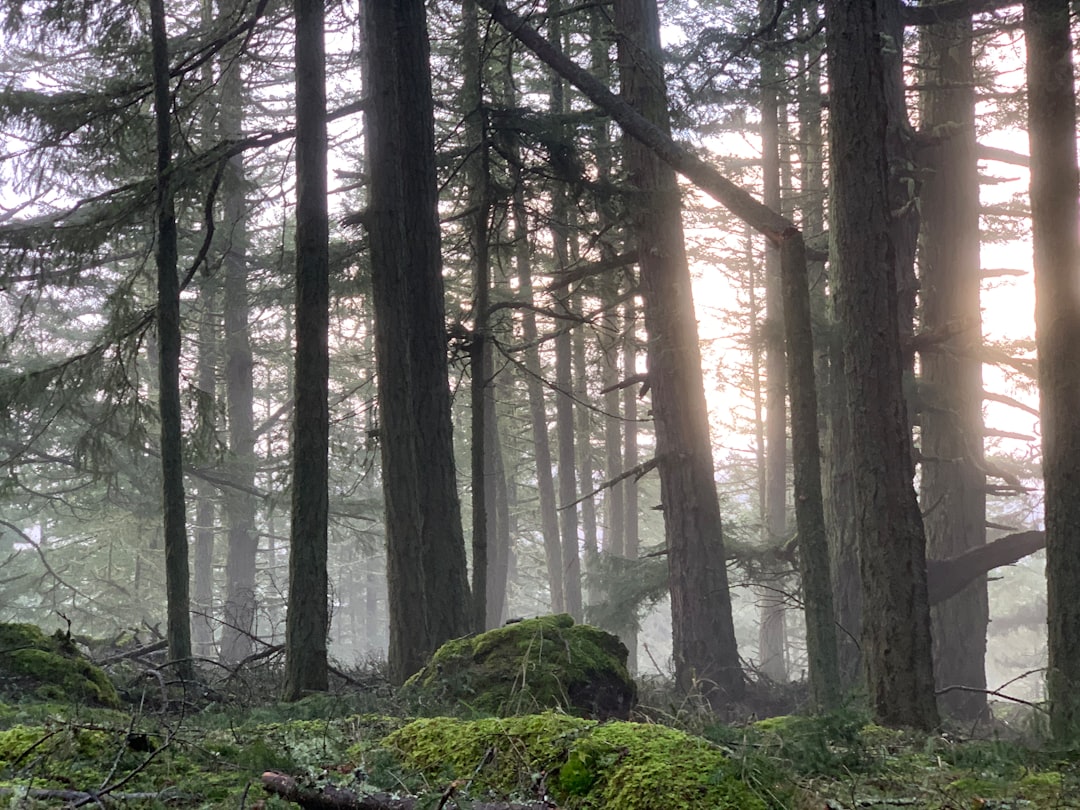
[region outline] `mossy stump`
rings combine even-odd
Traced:
[[[82,703],[109,708],[119,708],[120,702],[115,689],[102,670],[83,656],[68,637],[60,631],[49,637],[33,624],[0,623],[0,694],[9,700],[29,697],[46,700]]]
[[[636,699],[636,688],[626,669],[627,649],[616,636],[591,626],[575,624],[571,616],[564,614],[525,620],[480,634],[450,641],[437,650],[427,665],[403,686],[403,697],[437,708],[450,703],[483,715],[519,715],[557,708],[583,717],[627,719]]]

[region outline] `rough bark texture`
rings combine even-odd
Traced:
[[[328,403],[329,351],[329,230],[327,200],[327,150],[324,23],[324,0],[295,0],[296,47],[296,253],[295,356],[291,534],[288,608],[286,618],[286,664],[284,698],[295,701],[309,692],[326,690],[328,683],[327,638],[329,630],[327,565],[329,412]]]
[[[399,167],[398,119],[400,104],[397,82],[396,23],[393,4],[371,0],[365,3],[365,93],[368,99],[365,126],[370,192],[367,222],[371,254],[379,412],[379,439],[386,527],[389,634],[388,660],[391,682],[400,683],[422,667],[433,646],[430,634],[423,544],[419,463],[413,428],[413,377],[411,366],[406,279],[404,200]]]
[[[1048,598],[1048,685],[1052,732],[1061,742],[1075,742],[1080,736],[1080,407],[1080,252],[1077,237],[1078,205],[1078,173],[1076,151],[1076,105],[1070,23],[1070,3],[1065,0],[1030,0],[1024,5],[1029,105],[1032,226],[1036,296],[1036,334],[1041,411]]]
[[[639,246],[642,289],[648,345],[648,358],[669,566],[676,682],[681,690],[697,688],[721,698],[738,699],[744,687],[733,626],[718,502],[713,475],[713,463],[693,301],[683,239],[680,199],[674,173],[645,145],[629,138],[625,144],[625,166],[632,187],[631,214]],[[619,0],[615,6],[622,97],[662,131],[668,127],[668,108],[660,62],[659,22],[655,0]]]
[[[434,118],[431,84],[430,49],[427,31],[426,6],[423,0],[400,0],[393,4],[397,10],[397,30],[401,105],[397,148],[403,153],[402,168],[408,280],[407,290],[412,328],[410,335],[411,366],[414,382],[416,438],[420,475],[423,547],[425,552],[424,576],[430,610],[429,623],[434,648],[470,630],[470,594],[467,576],[465,548],[456,474],[447,361],[445,299],[441,257],[441,233],[438,216],[438,184],[435,167]]]
[[[938,721],[934,695],[926,579],[925,536],[912,482],[913,465],[907,412],[902,389],[903,355],[901,350],[896,277],[897,256],[890,207],[888,78],[882,48],[900,46],[886,41],[890,17],[900,12],[896,0],[832,0],[825,5],[829,70],[833,206],[831,222],[837,290],[836,303],[848,387],[848,407],[854,464],[854,489],[862,587],[862,649],[869,701],[876,716],[883,723],[933,728]]]
[[[922,329],[932,332],[950,330],[955,334],[921,354],[920,399],[926,403],[921,412],[921,505],[927,537],[927,556],[950,558],[985,544],[986,479],[983,462],[979,203],[971,17],[923,29],[923,125],[932,145],[921,154],[922,180],[920,195],[922,222],[920,263]],[[932,611],[935,680],[939,690],[957,684],[981,691],[986,688],[985,664],[988,603],[985,576]],[[986,695],[980,691],[954,690],[941,694],[938,706],[943,713],[965,720],[975,720],[986,711]]]
[[[183,475],[181,408],[179,381],[181,340],[179,294],[177,228],[170,176],[172,161],[171,132],[171,101],[168,44],[163,0],[151,0],[151,35],[157,156],[156,177],[157,188],[156,205],[157,324],[158,328],[160,445],[162,467],[168,651],[180,677],[192,677],[188,546]]]

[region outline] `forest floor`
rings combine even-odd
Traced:
[[[126,665],[112,671],[123,708],[103,708],[29,691],[16,692],[0,679],[0,800],[11,808],[126,804],[147,807],[254,808],[427,808],[656,808],[664,810],[750,807],[776,809],[925,808],[929,810],[993,810],[1009,808],[1080,808],[1080,756],[1043,743],[1038,712],[999,717],[993,724],[953,734],[930,734],[880,728],[856,710],[816,719],[792,715],[738,723],[719,723],[714,715],[672,698],[663,688],[649,688],[632,720],[674,728],[692,735],[694,745],[722,753],[724,778],[738,779],[748,790],[738,802],[695,801],[692,794],[665,795],[664,778],[655,777],[642,801],[601,802],[588,768],[603,768],[628,755],[629,748],[612,748],[608,754],[587,757],[561,741],[578,733],[577,727],[558,736],[562,761],[540,766],[533,752],[521,753],[514,787],[498,795],[481,777],[497,757],[505,774],[507,757],[490,747],[462,772],[448,752],[442,769],[413,767],[385,738],[414,719],[418,707],[404,705],[375,667],[341,674],[333,693],[314,695],[292,705],[272,702],[277,690],[273,661],[264,659],[262,670],[223,670],[199,686],[170,683],[166,672]],[[450,713],[468,720],[468,708],[426,706],[424,714]],[[555,791],[556,777],[565,788],[572,773],[584,789]]]

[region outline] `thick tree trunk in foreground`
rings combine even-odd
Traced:
[[[326,690],[328,683],[327,638],[329,630],[327,566],[329,413],[328,409],[329,257],[329,230],[327,200],[327,143],[325,85],[324,0],[295,0],[296,117],[297,121],[296,152],[296,347],[295,354],[292,501],[289,596],[286,620],[286,665],[284,698],[295,701],[309,692]]]
[[[637,140],[626,139],[625,166],[635,191],[630,209],[639,248],[649,367],[669,567],[676,681],[681,690],[701,689],[711,698],[737,700],[745,689],[733,627],[719,508],[713,475],[713,464],[696,323],[683,235],[679,194],[674,172]],[[622,97],[661,129],[668,127],[668,107],[660,63],[659,20],[654,0],[617,0],[615,11]]]
[[[901,350],[894,238],[889,195],[890,171],[886,145],[890,125],[888,101],[881,90],[889,83],[881,44],[899,7],[895,0],[832,0],[825,4],[829,66],[833,206],[830,231],[835,247],[836,299],[848,391],[862,591],[862,649],[869,699],[876,718],[885,724],[933,728],[938,722],[934,693],[926,577],[925,536],[912,481],[913,467],[908,419],[902,387],[903,355]]]
[[[365,114],[365,135],[370,183],[367,228],[370,240],[379,412],[379,441],[386,527],[389,638],[388,659],[391,682],[400,683],[422,667],[431,648],[422,533],[421,498],[418,454],[413,431],[413,378],[409,346],[404,247],[407,240],[403,211],[404,201],[398,162],[400,158],[397,130],[400,104],[398,88],[394,9],[391,4],[374,0],[365,3],[365,94],[369,101]]]
[[[366,32],[368,59],[368,125],[371,201],[366,222],[371,239],[380,395],[381,441],[388,534],[388,583],[391,591],[391,677],[398,682],[413,673],[436,646],[468,632],[472,620],[452,438],[447,359],[446,331],[434,156],[434,125],[425,4],[420,0],[367,3]]]
[[[936,141],[922,153],[921,310],[924,331],[956,333],[921,354],[921,399],[928,404],[921,411],[921,504],[927,536],[927,555],[938,558],[952,557],[985,544],[986,495],[983,450],[980,282],[979,182],[976,155],[975,110],[971,17],[965,17],[955,22],[930,26],[922,31],[924,68],[923,127]],[[932,610],[935,679],[939,690],[956,684],[975,690],[954,690],[940,695],[939,706],[943,713],[965,720],[975,720],[986,711],[985,676],[986,635],[989,618],[986,577],[977,578],[964,591]]]
[[[159,386],[160,446],[162,466],[168,645],[170,659],[176,663],[178,675],[185,678],[192,677],[188,548],[183,473],[181,412],[179,381],[181,341],[177,233],[173,194],[170,176],[172,161],[171,132],[171,101],[168,44],[163,0],[150,0],[155,119],[157,140],[156,207],[157,322],[159,345]]]
[[[470,595],[460,503],[457,486],[447,359],[447,341],[436,169],[430,56],[425,3],[421,0],[397,0],[397,44],[400,102],[397,148],[402,152],[401,177],[403,190],[407,261],[411,367],[413,378],[415,436],[421,481],[422,539],[425,556],[424,576],[429,608],[429,624],[433,648],[470,631]]]
[[[1036,296],[1036,332],[1041,410],[1048,597],[1048,686],[1052,732],[1061,743],[1080,740],[1080,406],[1080,247],[1077,236],[1078,190],[1076,111],[1069,2],[1065,0],[1029,0],[1024,5],[1029,107],[1032,226]]]

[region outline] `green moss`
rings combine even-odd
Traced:
[[[568,614],[525,620],[475,636],[449,641],[434,654],[429,664],[406,683],[402,695],[426,705],[461,704],[480,714],[520,714],[555,708],[601,718],[626,716],[635,698],[635,688],[626,668],[627,650],[617,637],[589,625],[576,625]]]
[[[403,763],[437,784],[456,779],[471,779],[474,797],[482,794],[534,798],[545,788],[565,807],[586,810],[642,810],[659,806],[674,810],[708,808],[715,810],[761,810],[767,805],[737,778],[730,761],[719,749],[704,740],[663,726],[616,722],[602,724],[551,712],[538,715],[465,721],[448,718],[431,718],[416,721],[388,736],[383,743],[397,753]]]
[[[79,653],[72,642],[62,633],[46,636],[34,625],[0,623],[0,673],[19,682],[24,695],[31,692],[40,700],[88,702],[94,705],[117,708],[121,705],[116,691],[102,670],[91,663]]]

